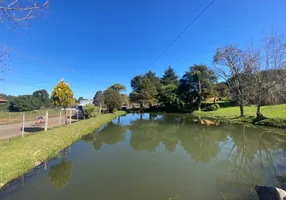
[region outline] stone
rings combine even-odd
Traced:
[[[40,165],[42,163],[40,161],[36,161],[35,164],[36,167]]]
[[[255,191],[256,191],[260,200],[286,200],[286,191],[283,190],[283,189],[272,187],[264,186],[260,186],[256,185],[255,187]]]

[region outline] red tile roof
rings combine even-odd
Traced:
[[[0,103],[7,103],[9,101],[7,99],[1,96],[0,97]]]

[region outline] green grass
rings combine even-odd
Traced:
[[[197,116],[207,117],[212,118],[216,118],[230,120],[236,122],[250,122],[259,125],[271,126],[283,128],[286,128],[286,104],[282,104],[280,105],[266,106],[262,106],[261,109],[261,113],[268,119],[266,119],[259,121],[255,121],[256,111],[256,107],[255,105],[249,106],[245,106],[245,117],[239,117],[240,113],[239,107],[235,106],[236,107],[221,108],[215,111],[207,111],[209,112],[201,111],[195,111],[193,114]]]
[[[121,111],[114,114],[105,114],[93,119],[84,120],[67,126],[63,126],[49,130],[46,132],[41,132],[21,138],[15,138],[9,141],[0,141],[0,188],[2,187],[10,181],[29,171],[30,170],[35,167],[35,163],[39,161],[42,162],[48,159],[56,156],[61,150],[79,140],[82,136],[90,133],[94,131],[101,126],[111,121],[116,117],[125,114],[125,112]]]

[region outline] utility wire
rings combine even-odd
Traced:
[[[160,53],[152,63],[150,66],[153,66],[160,57],[172,46],[183,33],[187,31],[187,30],[193,23],[197,21],[199,17],[203,15],[207,10],[216,0],[212,0],[196,17],[189,23],[185,29],[181,32],[180,33],[164,50]]]

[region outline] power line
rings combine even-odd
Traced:
[[[197,16],[189,23],[185,29],[181,32],[180,33],[165,49],[160,53],[152,63],[150,66],[153,66],[158,59],[170,48],[183,33],[187,31],[187,30],[193,23],[197,21],[198,18],[204,14],[204,12],[217,0],[212,0]]]

